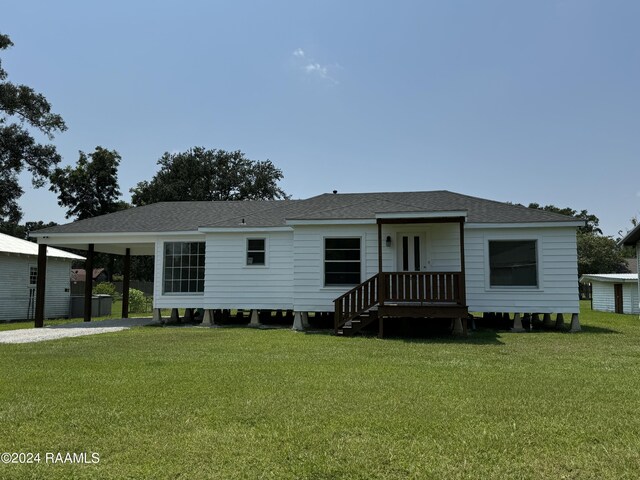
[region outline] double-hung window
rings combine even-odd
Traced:
[[[361,283],[361,238],[336,237],[336,238],[324,238],[324,283],[327,286],[340,285],[356,285]]]
[[[262,266],[266,265],[266,238],[251,238],[247,240],[247,255],[246,264],[249,266]]]

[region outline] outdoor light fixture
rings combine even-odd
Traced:
[[[391,241],[391,237],[389,234],[386,238],[386,242],[385,242],[387,247],[391,247],[392,239]]]

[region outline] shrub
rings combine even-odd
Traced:
[[[109,282],[102,282],[93,287],[93,294],[103,294],[110,295],[114,298],[117,294],[116,288],[114,284]]]
[[[129,312],[139,313],[143,313],[147,311],[147,306],[148,302],[143,292],[139,290],[130,288],[129,291]]]

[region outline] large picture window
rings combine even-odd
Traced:
[[[361,283],[361,238],[325,238],[324,249],[324,281],[325,285],[356,285]]]
[[[490,286],[510,286],[533,287],[538,286],[536,240],[497,240],[489,242]]]
[[[199,293],[204,292],[205,242],[165,242],[164,247],[164,293]]]

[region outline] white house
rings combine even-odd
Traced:
[[[630,273],[628,274],[584,274],[580,279],[580,283],[589,283],[592,287],[592,310],[629,314],[636,314],[640,312],[638,285],[638,274]]]
[[[34,232],[40,245],[57,245],[127,255],[155,255],[154,309],[204,308],[207,323],[214,309],[285,309],[296,311],[296,325],[303,325],[308,312],[335,312],[336,333],[354,331],[368,321],[404,316],[466,318],[469,312],[513,313],[518,330],[521,314],[573,314],[573,329],[577,331],[579,306],[577,278],[576,228],[585,222],[549,212],[444,191],[384,193],[324,194],[304,200],[157,203]],[[365,322],[366,312],[375,312]]]
[[[628,246],[635,246],[636,250],[636,257],[638,269],[636,271],[640,272],[640,224],[626,234],[626,236],[619,242],[623,245]],[[638,298],[640,301],[640,281],[638,287]]]
[[[38,245],[34,243],[0,233],[0,321],[34,318],[35,310]],[[69,314],[70,282],[69,278],[72,259],[84,260],[84,257],[76,255],[53,248],[48,248],[47,259],[46,309],[44,313],[47,318],[65,317]]]

